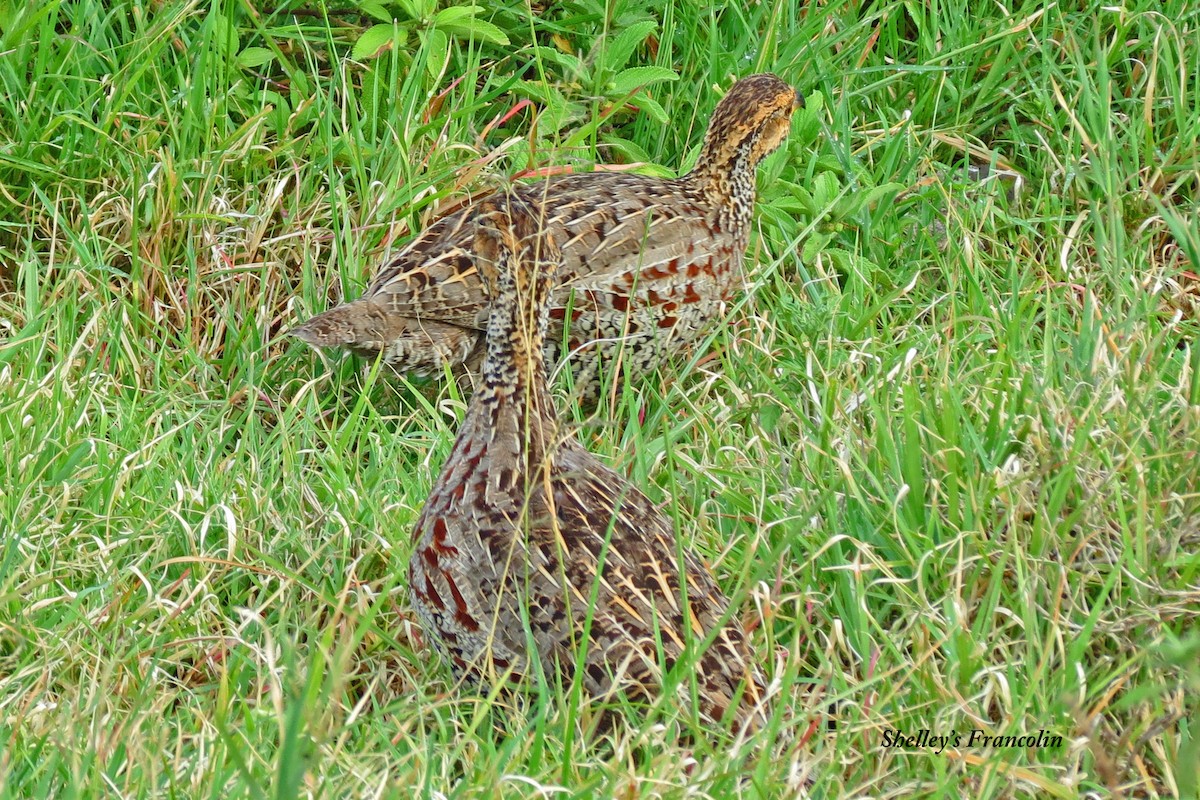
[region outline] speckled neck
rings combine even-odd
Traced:
[[[542,344],[547,334],[549,318],[548,309],[549,281],[535,280],[522,292],[518,292],[512,272],[504,269],[499,279],[491,302],[486,335],[486,349],[481,371],[485,388],[508,395],[528,390],[532,385],[545,391],[546,367],[542,351]]]
[[[756,194],[755,172],[758,162],[753,157],[754,147],[758,134],[743,139],[736,147],[730,148],[728,142],[715,142],[711,130],[696,167],[682,179],[696,191],[704,195],[716,210],[717,221],[721,229],[743,237],[751,221]]]
[[[464,423],[492,442],[493,457],[503,462],[505,454],[514,468],[529,474],[543,459],[553,435],[554,407],[547,386],[547,372],[542,345],[548,331],[551,281],[528,251],[519,256],[511,251],[501,251],[496,260],[497,273],[492,290],[480,386],[473,397]]]

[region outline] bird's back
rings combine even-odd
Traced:
[[[602,698],[617,690],[634,699],[648,700],[660,694],[664,675],[685,657],[697,684],[701,711],[712,720],[721,720],[740,693],[745,693],[734,715],[746,722],[763,685],[739,620],[730,617],[727,600],[701,562],[677,544],[669,519],[638,489],[568,437],[540,466],[526,472],[515,465],[511,431],[478,436],[470,419],[416,528],[427,531],[413,556],[412,589],[425,624],[441,632],[439,640],[459,675],[475,683],[490,684],[509,670],[517,681],[533,679],[525,653],[531,637],[541,673],[568,684],[578,673],[589,696]],[[533,435],[556,436],[546,428]]]
[[[653,291],[666,294],[676,291],[682,299],[688,292],[667,285],[665,279],[674,274],[688,280],[689,267],[734,250],[733,236],[716,228],[711,212],[684,181],[614,173],[590,173],[555,177],[515,188],[515,193],[534,208],[545,208],[544,225],[561,242],[563,261],[552,306],[563,306],[571,288],[578,288],[606,308],[624,311],[622,299]],[[482,220],[478,201],[441,218],[386,262],[364,295],[394,313],[484,330],[487,301],[475,270],[471,246]],[[701,269],[695,266],[690,277],[695,280]]]

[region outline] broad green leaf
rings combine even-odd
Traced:
[[[531,160],[531,156],[532,152],[529,143],[527,139],[522,138],[515,141],[505,150],[505,154],[512,168],[519,171],[532,168],[534,165]]]
[[[483,10],[480,6],[474,5],[466,5],[464,6],[453,6],[445,8],[437,13],[433,21],[436,26],[443,27],[474,16]]]
[[[864,264],[860,258],[853,252],[843,248],[831,247],[826,247],[821,251],[823,255],[829,259],[837,270],[844,272],[856,271],[864,272]]]
[[[575,76],[579,75],[583,71],[582,62],[577,56],[546,46],[535,46],[530,50],[544,61],[557,64],[563,67]]]
[[[291,72],[291,79],[289,89],[289,95],[293,104],[298,104],[297,95],[301,98],[311,98],[314,93],[314,89],[313,85],[303,71],[298,71]]]
[[[565,96],[553,85],[544,84],[538,81],[519,80],[514,88],[515,92],[523,96],[527,96],[536,101],[549,106],[563,106],[567,104]]]
[[[795,228],[797,213],[802,210],[798,202],[791,198],[775,199],[771,204],[759,206],[758,211],[759,216],[766,226],[773,226],[779,230],[785,232],[789,235]]]
[[[888,183],[880,186],[855,192],[851,192],[844,196],[836,205],[833,214],[834,218],[843,219],[854,216],[862,209],[872,207],[875,203],[884,198],[895,194],[903,188],[901,184],[895,183]]]
[[[673,81],[678,79],[678,75],[672,70],[661,67],[648,66],[625,69],[615,76],[609,84],[609,94],[616,96],[623,96],[631,94],[639,88],[663,81]]]
[[[838,156],[831,154],[822,154],[817,157],[813,167],[813,174],[827,171],[835,175],[843,174],[843,165]]]
[[[776,209],[781,210],[789,217],[793,218],[799,214],[807,214],[809,209],[797,196],[780,195],[771,199],[770,207]]]
[[[646,94],[642,93],[633,97],[630,102],[638,108],[646,113],[657,122],[663,125],[670,124],[670,118],[660,104]]]
[[[224,55],[231,56],[239,50],[239,38],[233,23],[222,19],[214,19],[212,24],[210,41],[218,52]]]
[[[277,92],[270,90],[262,90],[259,95],[260,99],[260,105],[264,107],[273,105],[276,110],[283,110],[290,114],[290,108],[287,99]]]
[[[629,26],[614,36],[604,46],[603,64],[608,70],[617,71],[624,67],[635,49],[651,34],[656,30],[657,26],[653,20],[646,20]]]
[[[817,175],[813,182],[812,195],[817,214],[827,210],[834,200],[838,192],[838,183],[836,177],[830,172],[822,172]]]
[[[861,207],[866,208],[870,208],[890,195],[894,195],[904,189],[904,185],[896,182],[889,182],[870,189],[862,193],[864,198]]]
[[[842,195],[833,206],[829,213],[830,219],[840,220],[855,216],[862,206],[864,196],[862,192],[852,191]]]
[[[818,232],[814,232],[804,243],[801,249],[801,260],[805,263],[810,263],[814,262],[818,254],[822,252],[833,236],[827,233]]]
[[[359,10],[380,22],[387,23],[391,23],[395,17],[386,9],[385,4],[376,0],[362,0],[358,5]]]
[[[475,39],[499,45],[506,45],[510,43],[507,36],[500,28],[489,22],[475,18],[467,18],[458,22],[454,22],[438,26],[443,29],[461,35],[471,36]]]
[[[274,59],[274,53],[270,49],[261,47],[247,47],[238,54],[238,64],[244,68],[254,68],[262,66],[268,63]]]
[[[793,116],[791,136],[791,140],[802,145],[809,145],[817,139],[821,131],[821,117],[808,103],[806,98],[806,106]]]
[[[673,179],[678,177],[678,173],[664,166],[657,164],[648,162],[638,166],[634,172],[638,174],[664,179]]]
[[[541,104],[541,109],[538,114],[537,126],[538,136],[543,139],[552,137],[572,122],[585,116],[587,110],[580,104],[571,102],[559,91],[553,87],[546,87],[535,81],[522,81],[517,84],[520,94],[528,96]]]
[[[448,36],[444,31],[434,28],[426,32],[425,39],[427,60],[426,67],[431,77],[436,78],[441,74],[449,58],[449,47]]]
[[[420,9],[410,0],[395,0],[395,2],[404,12],[409,19],[417,19],[421,18]]]
[[[794,196],[800,204],[808,217],[817,217],[821,210],[810,192],[802,186],[798,185],[794,185],[791,190]]]
[[[395,40],[402,44],[405,38],[405,32],[393,23],[374,25],[366,30],[359,38],[352,49],[351,57],[357,61],[369,60],[377,57],[392,46]]]
[[[291,109],[287,100],[277,92],[269,90],[262,90],[259,94],[259,105],[265,109],[271,108],[270,119],[277,135],[284,135],[287,130],[287,124],[291,114]]]
[[[436,0],[411,0],[411,6],[417,19],[424,21],[429,20],[436,8],[437,3]]]
[[[760,408],[758,416],[760,425],[765,432],[769,434],[773,433],[776,429],[783,413],[782,407],[775,403],[764,403]]]
[[[602,143],[613,151],[622,155],[628,162],[649,162],[651,159],[643,147],[632,141],[612,134],[604,134],[601,138]]]

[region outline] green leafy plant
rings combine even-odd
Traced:
[[[479,5],[450,5],[438,11],[436,0],[397,0],[395,5],[405,13],[403,18],[395,17],[383,2],[369,1],[358,3],[358,9],[378,22],[362,32],[355,42],[351,54],[355,60],[366,61],[377,58],[392,48],[400,48],[407,40],[410,33],[415,32],[429,52],[425,67],[435,77],[445,68],[449,58],[449,43],[452,38],[468,38],[500,46],[509,45],[509,38],[501,28],[479,16],[486,11]]]

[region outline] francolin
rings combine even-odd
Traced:
[[[737,81],[715,108],[695,169],[676,180],[609,172],[556,176],[512,189],[521,201],[538,209],[548,233],[559,243],[563,261],[550,299],[547,351],[555,364],[567,345],[578,395],[596,399],[603,375],[622,370],[632,378],[643,374],[699,337],[738,288],[755,198],[755,174],[758,163],[785,140],[800,98],[792,87],[773,74],[757,74]],[[400,371],[424,376],[441,374],[448,363],[456,372],[478,373],[490,311],[473,246],[494,194],[440,218],[386,262],[362,297],[310,319],[290,332],[313,346],[344,348],[373,359],[377,355]]]
[[[549,202],[529,201],[527,191],[507,197],[495,196],[472,210],[473,269],[490,307],[479,379],[453,448],[416,524],[409,574],[411,600],[431,641],[448,659],[456,676],[475,684],[536,681],[539,673],[568,687],[577,674],[589,696],[602,698],[617,690],[636,700],[648,700],[661,692],[663,669],[687,669],[679,694],[687,695],[693,674],[702,717],[756,727],[763,718],[763,684],[742,629],[705,565],[676,542],[671,521],[635,486],[594,457],[559,423],[549,391],[543,346],[550,328],[555,273],[567,258],[557,241],[564,229],[544,224],[554,208]]]

